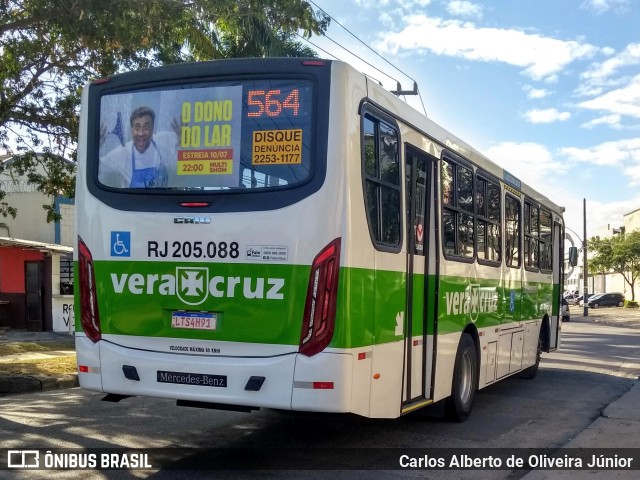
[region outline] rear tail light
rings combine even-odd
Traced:
[[[101,339],[101,333],[97,299],[95,278],[93,262],[91,254],[87,246],[79,236],[78,241],[79,278],[80,288],[80,311],[82,328],[89,339],[95,342]]]
[[[312,356],[323,350],[331,341],[334,331],[340,255],[340,238],[334,240],[321,251],[315,258],[312,265],[305,306],[299,352],[307,356]]]

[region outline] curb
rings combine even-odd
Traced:
[[[32,376],[21,375],[17,376],[0,375],[0,394],[14,394],[34,392],[50,390],[71,388],[79,386],[78,377],[76,373],[71,375],[49,376],[42,375]]]

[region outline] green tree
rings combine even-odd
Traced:
[[[636,230],[631,232],[608,238],[593,237],[588,243],[589,251],[594,254],[589,260],[589,266],[590,270],[600,273],[605,273],[611,271],[622,275],[626,283],[631,288],[631,300],[635,302],[635,295],[634,286],[636,282],[640,277],[640,230]]]
[[[0,0],[0,149],[18,155],[11,167],[24,173],[45,193],[52,192],[73,196],[73,174],[62,161],[63,157],[75,160],[79,117],[81,87],[90,80],[120,72],[172,63],[250,56],[314,56],[314,52],[293,39],[299,30],[307,37],[323,34],[330,22],[325,14],[314,11],[307,0]],[[0,188],[0,214],[15,216],[15,208],[3,202],[5,193]],[[49,218],[56,219],[50,204]],[[46,153],[36,157],[35,151]]]

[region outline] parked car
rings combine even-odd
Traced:
[[[566,296],[564,299],[563,297],[561,304],[562,312],[561,319],[563,322],[566,321],[570,321],[570,316],[568,299],[567,301]]]
[[[598,308],[602,306],[616,306],[620,307],[624,306],[625,299],[623,294],[619,293],[605,293],[589,298],[588,301],[588,308]]]
[[[583,306],[584,306],[583,295],[580,295],[576,300],[576,305]],[[592,298],[592,297],[596,295],[601,295],[599,294],[587,294],[587,298],[588,300]]]
[[[567,304],[570,305],[576,305],[577,303],[578,298],[582,298],[576,293],[571,293],[569,294],[564,296],[564,300],[566,300]]]

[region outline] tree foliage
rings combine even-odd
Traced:
[[[612,271],[622,275],[626,283],[630,287],[632,296],[631,300],[635,301],[634,283],[640,278],[640,230],[636,230],[631,232],[608,238],[595,237],[589,240],[588,247],[593,254],[589,261],[589,268],[592,272],[605,273]]]
[[[63,172],[64,168],[57,164],[63,157],[75,160],[81,87],[90,80],[120,72],[174,63],[236,57],[263,56],[313,56],[314,52],[295,40],[298,30],[307,37],[324,33],[330,20],[323,13],[315,12],[307,0],[0,0],[0,149],[20,156],[12,166],[23,169],[43,192],[58,192],[73,196],[73,183],[62,175],[43,176],[40,172]],[[15,214],[6,204],[0,203],[0,215]],[[46,153],[36,157],[35,151]],[[0,202],[5,193],[0,190]]]

